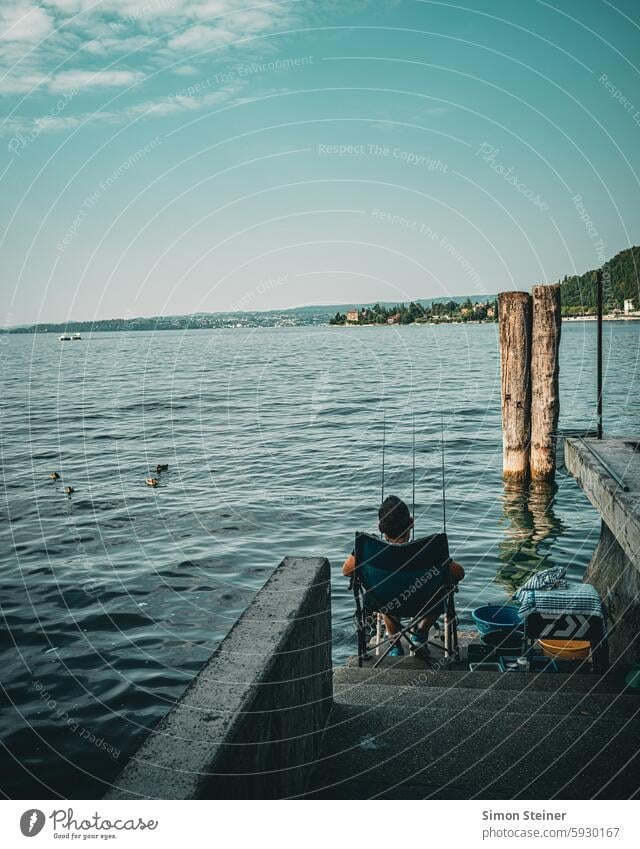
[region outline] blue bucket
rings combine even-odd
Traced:
[[[485,634],[491,631],[501,630],[510,631],[522,623],[518,610],[515,606],[503,605],[486,605],[475,609],[472,613],[473,619],[480,634]]]

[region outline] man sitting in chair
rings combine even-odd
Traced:
[[[414,520],[407,506],[399,497],[393,495],[386,497],[379,509],[379,529],[387,542],[394,544],[403,544],[409,542]],[[425,617],[420,621],[415,640],[423,646],[425,653],[429,653],[427,645],[431,626],[436,622],[438,615]],[[391,637],[399,632],[400,626],[398,621],[383,613],[383,617],[387,633]],[[464,577],[465,573],[463,567],[455,561],[451,561],[451,576],[454,582],[458,584]],[[342,571],[345,576],[351,576],[356,567],[355,553],[353,551],[344,562]],[[389,651],[389,656],[396,657],[404,655],[403,646],[399,643]]]

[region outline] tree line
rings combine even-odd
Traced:
[[[497,321],[497,302],[493,300],[475,303],[468,298],[462,302],[451,300],[432,303],[426,306],[414,301],[387,306],[377,303],[370,307],[363,307],[343,313],[339,311],[330,319],[330,325],[363,324],[373,325],[442,322]]]
[[[639,289],[640,277],[640,247],[634,246],[620,252],[603,266],[603,301],[605,313],[617,309],[623,309],[625,300],[632,300],[635,310],[640,307]],[[562,310],[564,315],[590,314],[595,313],[597,305],[596,271],[589,271],[581,275],[566,276],[560,281]]]

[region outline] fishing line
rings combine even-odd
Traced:
[[[415,416],[415,411],[412,411],[412,516],[413,520],[412,533],[412,539],[415,539],[415,493],[416,489],[415,485],[416,473],[416,465],[415,461],[416,443]]]
[[[382,447],[381,489],[381,504],[384,503],[385,493],[385,457],[386,435],[386,414],[383,410],[383,424]]]
[[[442,501],[443,523],[443,530],[446,535],[446,496],[445,473],[445,455],[444,432],[444,427],[443,412],[440,413],[441,425],[441,463],[442,485]]]

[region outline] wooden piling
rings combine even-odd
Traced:
[[[533,314],[531,378],[531,449],[530,460],[531,478],[539,480],[553,480],[556,468],[556,439],[553,435],[557,430],[559,411],[559,350],[561,330],[561,302],[559,285],[541,285],[533,288]]]
[[[531,373],[532,299],[527,292],[506,292],[498,295],[499,332],[500,339],[503,442],[503,474],[505,478],[526,479],[530,474],[531,398]]]

